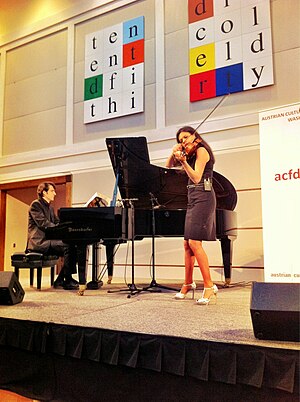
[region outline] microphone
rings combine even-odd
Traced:
[[[161,206],[161,204],[159,204],[158,200],[154,195],[153,193],[149,192],[149,196],[150,195],[153,208],[154,209],[159,209]],[[156,205],[153,204],[155,203]]]

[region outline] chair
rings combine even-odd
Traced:
[[[11,264],[14,268],[14,271],[18,279],[19,277],[19,270],[25,268],[30,269],[30,286],[33,287],[34,275],[34,269],[37,269],[37,290],[41,290],[42,273],[42,269],[46,267],[50,267],[51,271],[50,272],[51,286],[53,286],[54,280],[55,271],[55,267],[58,262],[59,257],[54,255],[43,255],[42,253],[30,252],[17,252],[11,255]]]

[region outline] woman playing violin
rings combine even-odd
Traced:
[[[204,288],[202,296],[196,303],[202,305],[208,305],[212,297],[217,295],[218,289],[213,283],[211,279],[209,265],[207,256],[202,246],[202,241],[211,241],[216,240],[215,218],[216,200],[214,190],[212,186],[213,166],[215,161],[213,153],[209,145],[203,139],[196,130],[189,126],[186,126],[179,129],[176,135],[177,144],[173,148],[172,153],[166,163],[166,167],[182,166],[188,176],[188,201],[185,221],[184,238],[185,264],[185,282],[182,286],[180,292],[176,294],[175,299],[184,299],[190,290],[194,293],[196,285],[193,279],[193,273],[195,260],[197,261],[203,278]]]

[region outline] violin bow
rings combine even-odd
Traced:
[[[210,112],[196,128],[196,130],[195,128],[193,135],[201,126],[214,112],[229,95],[229,93],[227,94],[225,94],[215,106]]]

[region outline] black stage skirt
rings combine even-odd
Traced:
[[[216,205],[216,199],[214,190],[208,191],[204,191],[204,186],[202,183],[194,187],[188,188],[188,203],[185,221],[184,238],[186,240],[192,239],[193,240],[199,240],[212,241],[216,240],[216,211],[215,213]]]

